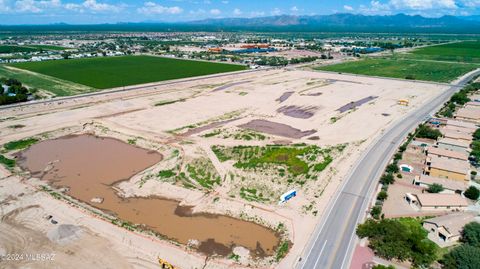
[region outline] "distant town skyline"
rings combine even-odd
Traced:
[[[290,0],[278,1],[266,0],[253,2],[237,0],[168,0],[158,1],[150,0],[144,1],[122,0],[0,0],[0,24],[42,24],[61,23],[84,24],[128,22],[170,22],[189,21],[209,18],[256,17],[272,16],[285,14],[290,15],[322,15],[338,13],[347,13],[371,15],[390,15],[400,13],[430,17],[439,17],[445,15],[466,16],[480,14],[480,0],[377,0],[329,1],[316,0],[294,1]]]

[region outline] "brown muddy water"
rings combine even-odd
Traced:
[[[39,177],[55,187],[64,187],[68,188],[67,194],[100,209],[115,215],[122,220],[137,224],[142,224],[159,234],[183,244],[187,244],[191,240],[198,240],[198,250],[208,255],[215,254],[224,256],[229,254],[234,246],[243,246],[252,251],[252,255],[260,257],[273,255],[275,250],[279,243],[279,237],[273,230],[254,223],[226,216],[206,213],[192,214],[189,207],[180,207],[178,201],[170,200],[157,197],[147,197],[122,198],[116,194],[115,185],[150,167],[162,160],[162,154],[133,146],[113,138],[102,138],[91,135],[79,135],[77,136],[68,136],[52,140],[41,141],[18,155],[19,166],[31,172],[33,176]],[[103,203],[92,202],[92,198],[103,198]]]

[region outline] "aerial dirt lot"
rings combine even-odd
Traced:
[[[15,169],[0,169],[0,255],[11,253],[56,253],[54,260],[43,261],[39,264],[45,268],[68,266],[73,268],[102,266],[106,268],[158,268],[157,257],[162,258],[181,268],[224,268],[228,267],[291,268],[295,265],[328,204],[355,162],[376,137],[409,112],[441,94],[449,86],[443,85],[306,71],[291,71],[277,69],[195,80],[163,85],[151,84],[133,91],[72,99],[3,110],[0,119],[0,144],[34,137],[38,141],[26,149],[2,150],[5,157],[16,161]],[[7,268],[19,268],[33,266],[40,262],[24,260],[20,263],[8,260]],[[292,189],[297,190],[297,196],[280,205],[280,195]],[[409,99],[410,106],[397,105],[398,99]]]

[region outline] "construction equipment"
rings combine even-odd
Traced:
[[[179,268],[174,266],[165,260],[164,259],[158,258],[158,261],[162,269],[179,269]]]

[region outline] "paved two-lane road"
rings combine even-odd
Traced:
[[[367,150],[353,169],[335,200],[331,204],[323,220],[312,235],[310,244],[306,249],[305,257],[298,264],[298,268],[307,269],[345,269],[349,266],[354,240],[354,235],[357,223],[365,216],[369,200],[378,179],[391,158],[408,133],[427,117],[444,103],[458,90],[476,75],[480,74],[479,69],[464,78],[427,104],[411,113],[387,131]]]

